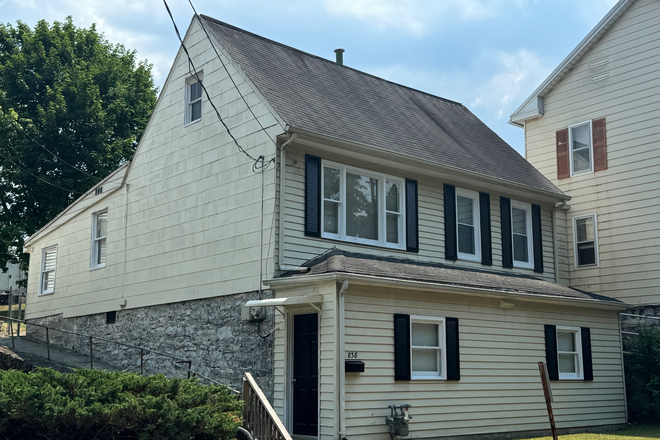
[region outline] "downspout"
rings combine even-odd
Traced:
[[[288,266],[284,264],[284,233],[285,209],[284,205],[285,199],[285,177],[286,161],[285,148],[297,138],[297,133],[293,133],[288,140],[281,145],[280,150],[280,174],[279,197],[279,217],[278,234],[279,232],[278,246],[279,258],[278,267],[280,271],[291,271],[306,272],[310,268],[293,266]]]
[[[339,322],[339,354],[338,358],[339,364],[339,379],[338,383],[339,389],[339,420],[340,424],[338,434],[338,440],[344,440],[346,435],[345,402],[345,333],[345,294],[348,288],[349,282],[344,280],[338,294]]]
[[[559,271],[557,237],[557,211],[561,209],[562,210],[567,210],[571,208],[567,204],[567,200],[563,200],[560,204],[555,204],[555,207],[552,212],[553,230],[552,228],[553,238],[553,249],[554,263],[555,279],[555,283],[559,283]]]

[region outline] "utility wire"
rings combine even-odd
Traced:
[[[188,60],[190,73],[199,83],[204,91],[207,98],[215,112],[217,117],[224,127],[237,147],[239,151],[246,155],[253,163],[252,170],[254,173],[263,172],[270,164],[274,162],[274,157],[267,162],[263,163],[260,158],[255,158],[243,149],[226,124],[219,111],[211,99],[207,89],[199,77],[199,75],[190,55],[184,43],[174,19],[172,13],[166,0],[163,0],[164,5],[173,24],[175,31]]]
[[[48,181],[41,177],[32,173],[19,165],[12,160],[8,157],[1,153],[0,152],[0,156],[24,172],[49,185],[68,192],[76,194],[84,194],[84,193],[68,189]]]

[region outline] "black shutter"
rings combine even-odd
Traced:
[[[406,187],[406,214],[406,250],[409,252],[419,252],[418,217],[418,188],[416,180],[406,179],[405,183]]]
[[[455,187],[444,183],[444,213],[445,235],[445,258],[448,260],[457,260],[457,247],[456,224],[456,208]]]
[[[321,237],[321,172],[322,174],[321,158],[315,156],[307,155],[305,157],[305,235],[316,237]]]
[[[552,325],[545,325],[545,337],[546,359],[547,370],[550,380],[559,380],[557,345],[556,326]]]
[[[447,380],[460,380],[460,367],[459,344],[459,329],[458,318],[446,318],[446,346],[447,354],[446,352],[447,366]]]
[[[581,327],[581,332],[582,352],[583,364],[584,380],[591,381],[593,380],[593,367],[591,346],[590,333],[590,328]]]
[[[534,272],[543,273],[543,255],[542,242],[541,219],[541,209],[539,205],[531,205],[532,211],[532,221],[533,243],[534,267]]]
[[[481,263],[484,265],[492,265],[492,254],[491,231],[490,206],[490,197],[488,193],[479,193],[480,207],[480,217],[481,239]]]
[[[500,197],[501,221],[502,252],[502,266],[505,268],[513,268],[512,238],[511,215],[511,205],[510,198]]]
[[[394,314],[394,346],[395,368],[395,380],[411,380],[411,365],[410,352],[411,348],[410,333],[410,316],[403,314]]]

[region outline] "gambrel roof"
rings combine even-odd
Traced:
[[[272,107],[289,126],[317,134],[368,146],[391,153],[401,154],[443,167],[462,171],[558,195],[564,194],[462,104],[397,84],[275,42],[202,15],[202,22],[264,96]]]

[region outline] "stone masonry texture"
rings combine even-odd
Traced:
[[[64,319],[59,315],[29,320],[33,323],[86,335],[81,336],[53,330],[49,330],[50,343],[89,356],[89,335],[174,355],[192,362],[191,367],[195,372],[238,390],[242,390],[242,377],[245,372],[251,372],[268,398],[272,398],[273,384],[272,364],[273,336],[261,337],[259,333],[265,336],[273,329],[274,311],[263,308],[267,319],[260,325],[241,320],[241,305],[250,300],[259,298],[259,292],[246,293],[133,309],[117,310],[115,324],[106,324],[106,313]],[[132,372],[140,372],[140,350],[98,340],[93,340],[93,355],[95,360],[99,360]],[[145,352],[143,363],[144,374],[163,374],[169,377],[187,377],[187,365],[176,366],[173,359],[153,353]],[[28,325],[28,338],[45,341],[45,329]],[[263,291],[262,298],[272,298],[272,291]]]

